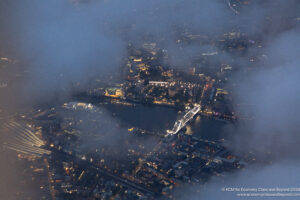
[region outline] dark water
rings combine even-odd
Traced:
[[[173,126],[178,116],[182,115],[177,112],[174,108],[157,106],[147,106],[139,104],[132,106],[127,106],[116,104],[104,104],[100,106],[109,111],[112,115],[128,125],[128,127],[136,127],[147,130],[151,131],[155,131],[164,132],[168,129],[172,129]],[[189,123],[185,131],[199,138],[211,140],[216,140],[220,139],[224,137],[224,129],[228,123],[223,121],[218,121],[211,118],[205,117],[199,115],[190,123]]]
[[[199,138],[210,140],[217,140],[225,137],[225,131],[224,129],[229,123],[225,121],[221,121],[206,117],[198,115],[194,120],[194,121],[189,124],[187,128],[191,127],[191,134]],[[188,129],[187,132],[189,132]]]
[[[100,106],[111,112],[113,116],[126,123],[130,127],[136,127],[147,130],[152,131],[157,131],[161,132],[166,130],[172,128],[177,118],[177,112],[174,108],[155,106],[147,106],[140,104],[136,104],[133,106],[126,106],[115,104],[104,104]]]

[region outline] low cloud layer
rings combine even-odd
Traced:
[[[234,136],[236,148],[240,151],[256,151],[260,157],[269,156],[269,153],[272,153],[272,158],[291,157],[297,157],[298,143],[300,142],[298,114],[300,110],[300,91],[299,87],[300,81],[298,75],[300,71],[300,61],[296,53],[300,51],[299,47],[300,43],[299,30],[295,30],[284,33],[269,44],[265,51],[267,58],[265,62],[261,64],[260,68],[254,72],[250,72],[235,92],[237,96],[236,101],[241,102],[247,105],[244,109],[254,117],[252,121],[241,122]]]
[[[184,199],[188,199],[192,200],[201,199],[209,200],[222,199],[226,200],[245,199],[263,200],[272,199],[296,199],[299,197],[291,195],[300,195],[300,192],[287,192],[283,189],[295,188],[299,188],[299,179],[300,177],[298,171],[300,166],[299,163],[289,162],[284,161],[270,166],[258,167],[260,166],[253,166],[242,171],[238,172],[234,174],[226,174],[226,178],[213,178],[208,185],[204,185],[199,191],[198,195],[187,195]],[[255,196],[247,197],[237,196],[241,194],[263,195],[261,196]],[[275,187],[275,192],[269,191],[261,191],[267,189],[274,189]],[[290,194],[290,196],[285,196],[283,197],[277,196],[281,194]],[[266,196],[267,195],[275,195],[274,197]],[[225,189],[226,191],[222,191]]]
[[[255,69],[246,73],[237,73],[236,80],[238,84],[235,88],[234,92],[235,96],[235,102],[240,105],[235,108],[248,114],[254,118],[251,120],[241,120],[236,124],[234,128],[228,129],[231,135],[229,148],[237,154],[242,155],[251,152],[260,164],[255,166],[250,165],[241,171],[229,174],[225,174],[225,178],[214,178],[206,185],[202,187],[195,187],[201,192],[196,195],[191,195],[189,199],[206,199],[210,200],[217,199],[245,199],[249,198],[254,199],[294,199],[298,198],[294,196],[286,197],[241,197],[235,196],[239,193],[256,193],[254,192],[224,192],[220,190],[224,187],[229,188],[299,188],[299,182],[298,172],[299,166],[299,142],[300,142],[298,114],[300,110],[300,95],[299,85],[300,61],[298,55],[300,42],[299,31],[299,25],[295,25],[288,29],[279,31],[274,35],[265,38],[265,45],[260,51],[265,55],[265,59],[258,63]],[[298,192],[292,192],[293,195]]]
[[[236,184],[241,183],[246,185],[261,181],[268,180],[265,184],[271,183],[279,183],[282,179],[293,185],[293,180],[285,177],[292,178],[296,171],[297,163],[281,164],[282,158],[293,160],[298,158],[297,152],[300,139],[298,132],[299,126],[297,115],[300,109],[299,100],[299,59],[298,54],[300,50],[299,25],[299,0],[283,0],[251,1],[249,5],[241,8],[238,14],[232,11],[224,1],[198,0],[185,1],[181,0],[152,1],[146,0],[101,0],[82,1],[52,0],[48,1],[28,0],[21,1],[11,0],[0,1],[0,57],[9,57],[11,61],[1,60],[0,73],[1,84],[0,93],[0,117],[5,116],[9,113],[18,112],[25,107],[30,107],[34,104],[68,96],[79,82],[81,86],[87,85],[92,78],[117,72],[126,54],[125,48],[128,43],[139,44],[145,41],[156,41],[169,51],[172,66],[185,66],[186,61],[197,55],[210,50],[217,51],[208,44],[193,45],[177,43],[178,35],[186,30],[196,34],[203,34],[212,37],[231,31],[239,30],[244,34],[262,41],[265,46],[260,51],[266,55],[264,62],[258,63],[261,69],[242,76],[243,81],[235,91],[236,101],[254,105],[246,110],[255,116],[255,120],[241,123],[230,131],[234,131],[232,149],[237,152],[255,151],[257,156],[263,159],[267,158],[281,163],[276,165],[239,173],[226,183]],[[244,59],[259,49],[250,49],[245,56],[234,58],[240,66],[247,67]],[[221,59],[227,62],[232,62],[232,55],[225,54]],[[204,193],[204,199],[217,199],[208,194]],[[218,188],[213,181],[208,188]],[[1,167],[1,171],[8,171],[6,166]],[[199,199],[199,195],[190,198]],[[245,175],[249,175],[253,178],[249,179]]]
[[[1,73],[5,73],[12,79],[16,79],[14,74],[18,73],[23,76],[19,84],[8,84],[13,89],[15,96],[19,96],[29,104],[48,100],[58,96],[67,96],[79,82],[83,87],[94,77],[104,75],[118,71],[126,54],[125,48],[128,43],[139,44],[146,41],[152,41],[157,42],[169,51],[170,58],[183,58],[170,60],[173,66],[185,66],[191,57],[201,54],[206,49],[214,49],[208,45],[201,45],[177,44],[178,36],[186,30],[192,33],[216,36],[230,31],[239,30],[246,34],[260,37],[270,32],[274,33],[292,27],[293,23],[287,27],[283,26],[293,17],[297,9],[297,0],[291,0],[286,3],[279,1],[253,2],[241,9],[238,15],[231,10],[225,1],[192,1],[172,0],[162,1],[130,0],[125,2],[120,0],[108,1],[76,1],[62,0],[44,1],[28,0],[20,2],[13,1],[2,1],[0,5],[1,13],[0,30],[1,42],[1,56],[19,60],[18,67],[14,66],[14,70],[1,68]]]

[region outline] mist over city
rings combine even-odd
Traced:
[[[300,168],[300,123],[298,115],[300,111],[300,57],[300,0],[163,0],[0,0],[0,199],[12,200],[27,199],[63,200],[92,199],[134,199],[138,200],[153,199],[187,200],[298,199],[300,195],[300,177],[298,172]]]

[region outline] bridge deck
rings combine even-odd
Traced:
[[[201,107],[199,106],[195,106],[195,107],[191,109],[180,119],[176,121],[172,130],[167,131],[168,133],[167,135],[171,134],[172,135],[176,134],[192,119],[193,119],[194,116],[200,111]]]

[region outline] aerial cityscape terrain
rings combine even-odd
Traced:
[[[300,0],[166,0],[162,1],[152,0],[0,0],[0,200],[85,200],[145,200],[168,199],[173,200],[300,199],[300,131],[300,86]]]

